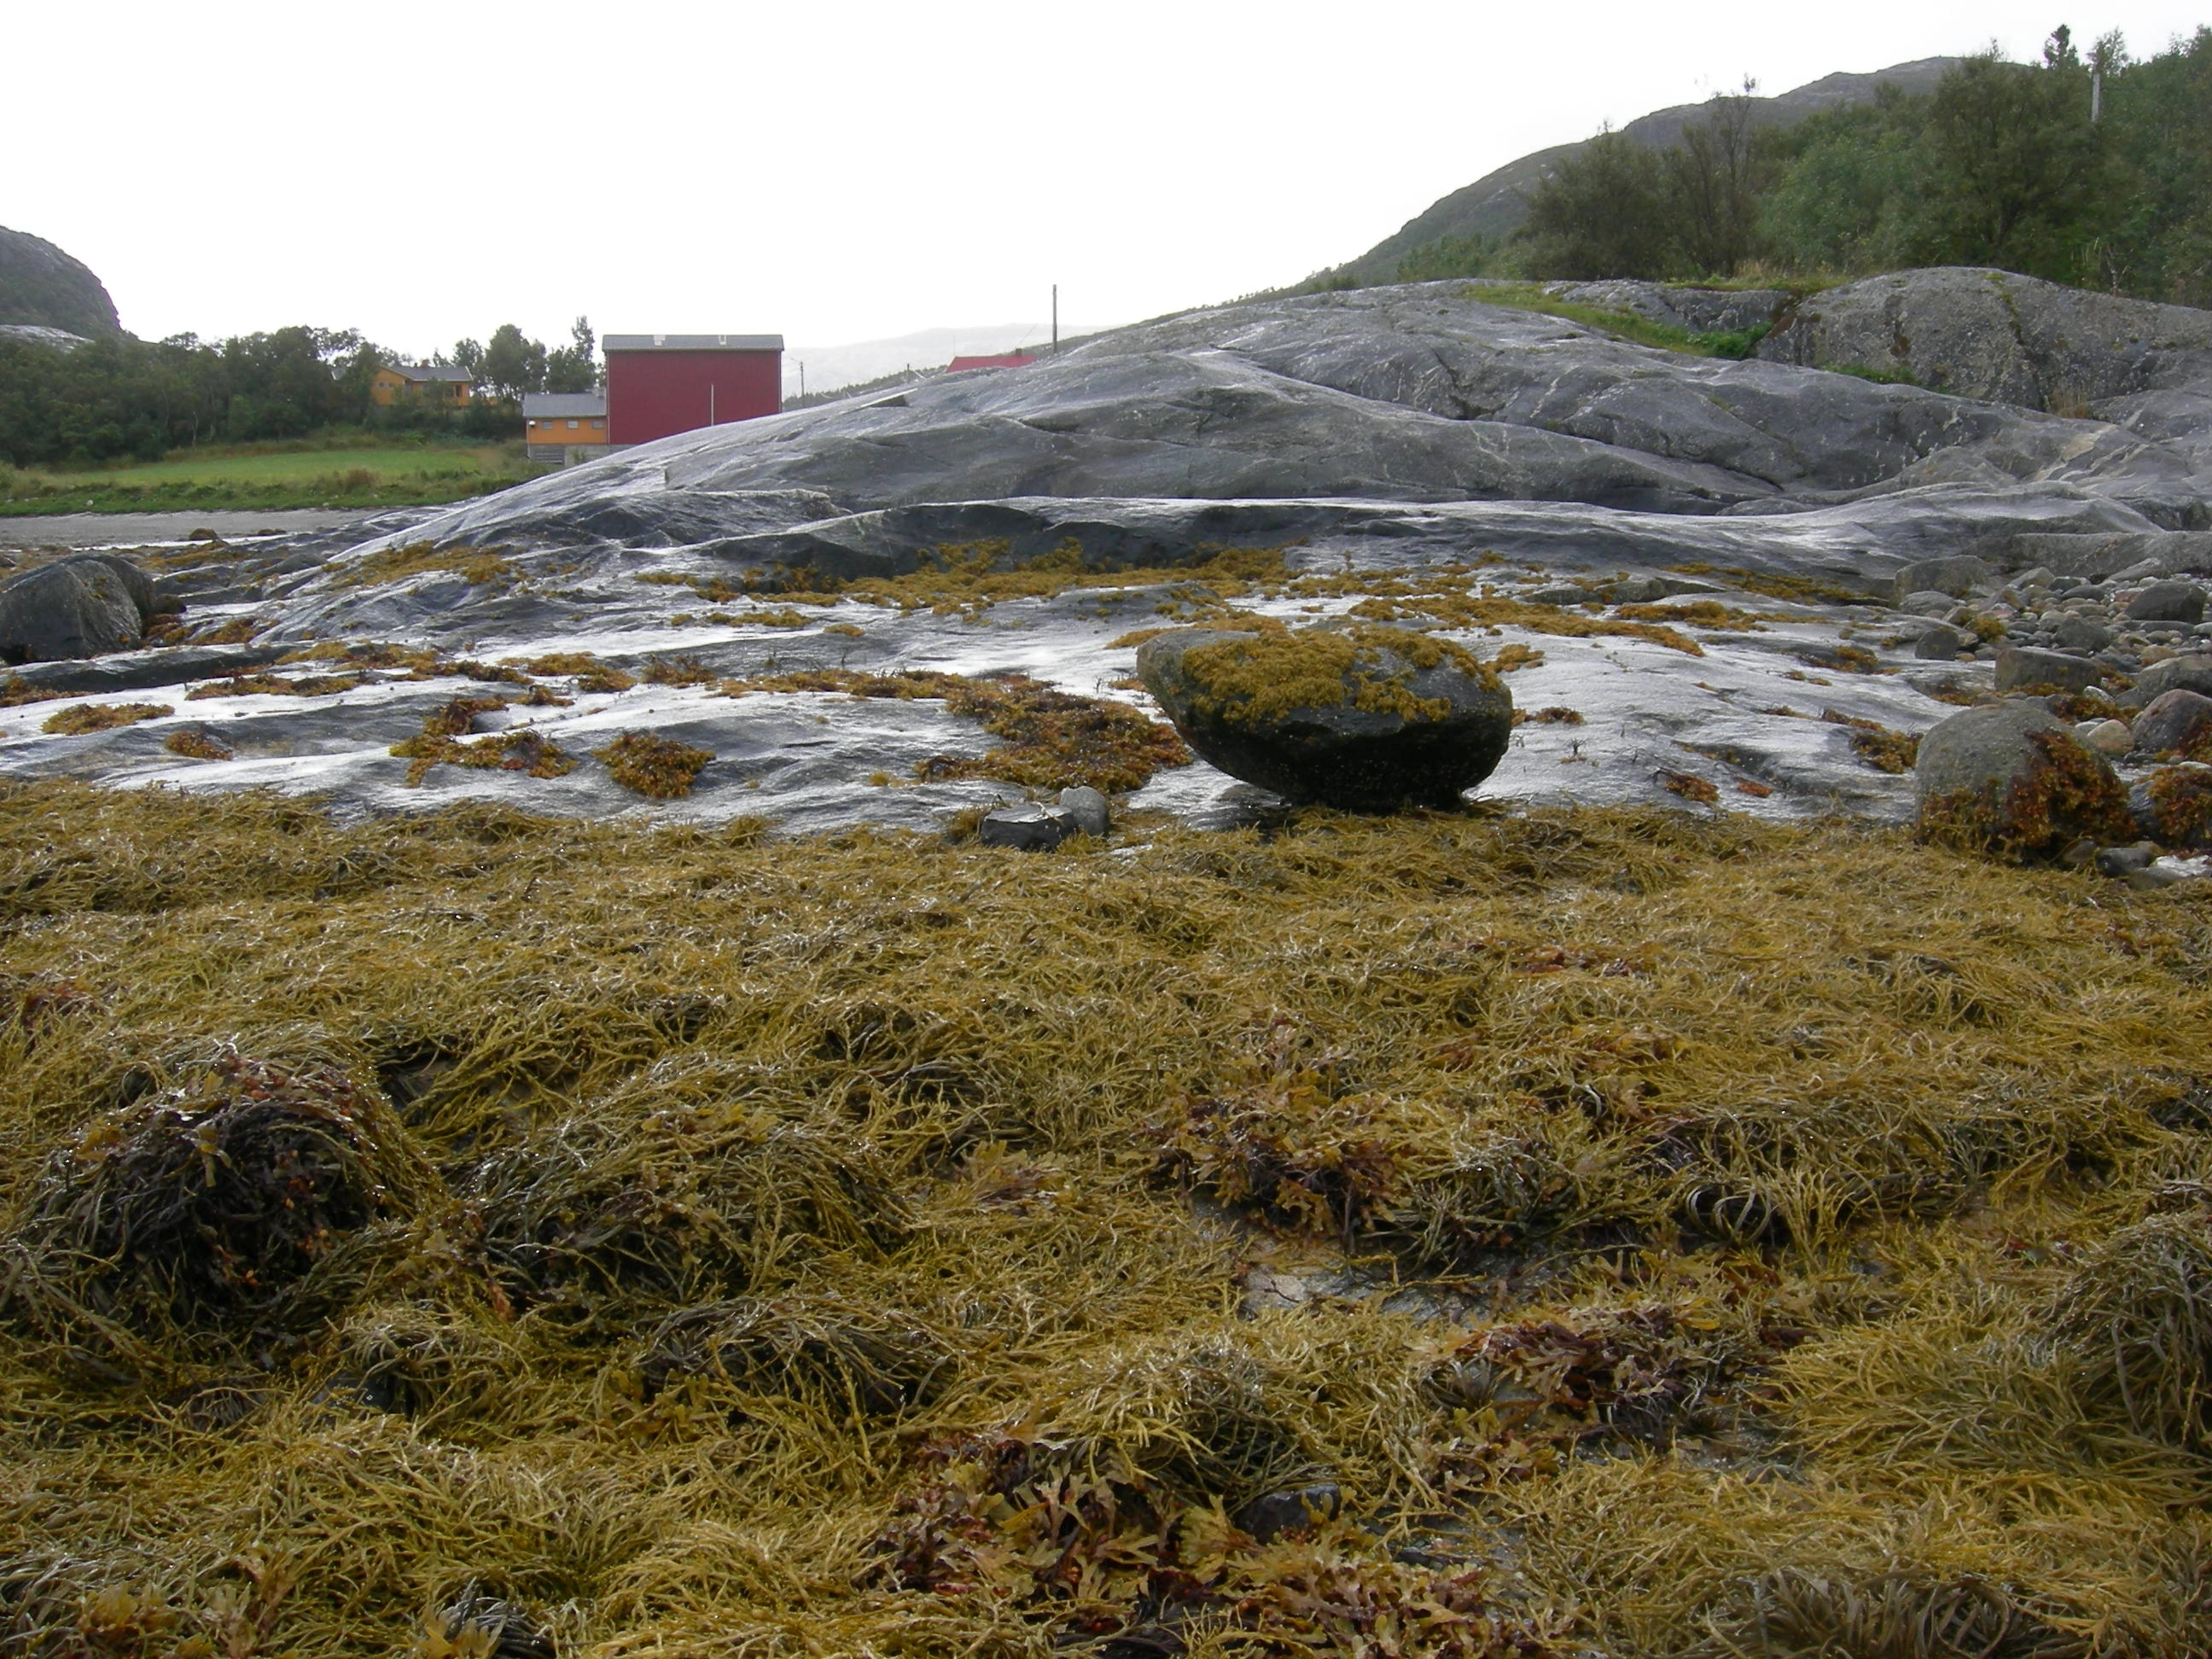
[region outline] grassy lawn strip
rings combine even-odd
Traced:
[[[1748,357],[1768,330],[1763,325],[1741,331],[1698,333],[1658,323],[1630,311],[1599,307],[1568,301],[1549,293],[1539,283],[1471,287],[1467,296],[1485,304],[1537,313],[1570,320],[1631,342],[1688,355],[1736,360]]]
[[[178,452],[157,462],[135,463],[76,471],[0,469],[0,516],[100,512],[416,505],[455,501],[496,490],[533,475],[518,445],[380,445],[356,441],[343,447],[254,445]]]

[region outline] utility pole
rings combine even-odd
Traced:
[[[1051,289],[1052,336],[1053,352],[1056,355],[1059,338],[1058,310],[1057,298],[1058,295],[1057,284],[1054,283]]]
[[[803,360],[794,360],[797,364],[800,386],[800,395],[803,399],[805,395],[805,363]]]

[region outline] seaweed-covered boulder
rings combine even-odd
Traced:
[[[2106,845],[2130,839],[2135,832],[2126,794],[2106,757],[2085,745],[2041,703],[2022,700],[1970,708],[1938,724],[1921,738],[1915,771],[1919,828],[1924,839],[2024,857],[2050,856],[2085,836]]]
[[[1370,624],[1326,624],[1298,631],[1175,630],[1148,640],[1138,653],[1138,673],[1192,748],[1219,769],[1299,802],[1318,802],[1350,811],[1389,811],[1406,805],[1449,805],[1493,770],[1510,741],[1513,710],[1511,695],[1487,666],[1464,648],[1424,635]]]
[[[2160,695],[2135,718],[2130,729],[2133,746],[2154,755],[2179,752],[2193,758],[2212,757],[2212,698],[2190,690],[2177,688]]]
[[[11,665],[89,657],[130,649],[138,643],[146,620],[125,578],[103,562],[72,559],[39,567],[0,588],[0,659]]]
[[[2212,846],[2212,763],[2184,763],[2154,768],[2136,779],[2130,787],[2129,802],[2138,830],[2161,847],[2194,851]]]

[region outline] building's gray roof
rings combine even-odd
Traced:
[[[392,371],[410,380],[465,383],[472,383],[474,377],[467,368],[452,365],[428,365],[387,364]]]
[[[708,335],[644,334],[605,336],[600,343],[604,351],[696,351],[732,350],[781,352],[785,347],[783,337],[777,335]]]
[[[526,394],[521,401],[522,413],[526,418],[600,416],[606,413],[606,398],[604,391],[576,393]]]

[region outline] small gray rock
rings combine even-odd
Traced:
[[[2039,565],[2015,574],[2010,578],[2010,586],[2020,590],[2051,586],[2056,579],[2049,568]]]
[[[2124,878],[2130,888],[2139,890],[2154,890],[2197,878],[2195,872],[2175,860],[2160,859],[2142,868],[2127,872]]]
[[[1922,634],[1914,647],[1914,655],[1920,659],[1950,661],[1962,653],[1972,653],[1978,644],[1977,637],[1943,623],[1936,623]]]
[[[2212,744],[2212,697],[2185,689],[2178,688],[2161,694],[2136,716],[2131,726],[2132,745],[2153,755],[2179,750],[2194,753],[2203,745]]]
[[[1538,588],[1522,596],[1528,602],[1559,606],[1580,605],[1589,601],[1593,596],[1589,590],[1573,584],[1553,584]]]
[[[1283,1536],[1304,1532],[1320,1522],[1334,1519],[1340,1512],[1342,1501],[1340,1487],[1331,1483],[1316,1483],[1300,1487],[1269,1492],[1254,1498],[1241,1508],[1235,1517],[1237,1526],[1257,1541],[1266,1543]]]
[[[2087,746],[2110,757],[2117,757],[2127,754],[2136,745],[2129,724],[2116,719],[2108,719],[2081,721],[2075,728],[2076,736]]]
[[[1910,563],[1896,574],[1893,591],[1900,599],[1923,591],[1940,591],[1958,599],[1963,597],[1978,586],[1994,586],[1997,574],[1988,562],[1973,555],[1958,555]]]
[[[2049,686],[2063,692],[2081,692],[2098,684],[2104,672],[2102,665],[2092,659],[2063,653],[2027,647],[2006,647],[1996,653],[1995,689],[2000,695],[2025,688]]]
[[[81,659],[128,650],[138,645],[145,621],[123,577],[103,563],[89,561],[63,561],[37,568],[0,588],[0,660],[10,664]]]
[[[1023,805],[996,809],[986,814],[977,828],[976,837],[981,844],[1010,848],[1025,851],[1049,851],[1058,847],[1077,831],[1077,823],[1073,815],[1058,805]]]
[[[2054,643],[2062,651],[2081,655],[2094,655],[2112,645],[2113,636],[2109,629],[2088,618],[2069,615],[2063,617],[2051,629]]]
[[[2178,623],[2191,626],[2203,620],[2205,609],[2204,593],[2196,584],[2183,580],[2162,580],[2151,583],[2126,605],[2126,614],[2136,621]]]
[[[1096,837],[1104,837],[1111,826],[1108,798],[1097,789],[1085,786],[1074,786],[1061,789],[1057,804],[1073,817],[1077,827],[1082,833]]]
[[[2094,855],[2094,866],[2099,873],[2112,878],[2123,878],[2130,872],[2148,866],[2159,854],[2160,849],[2154,842],[2144,841],[2128,846],[2116,846],[2100,848]]]

